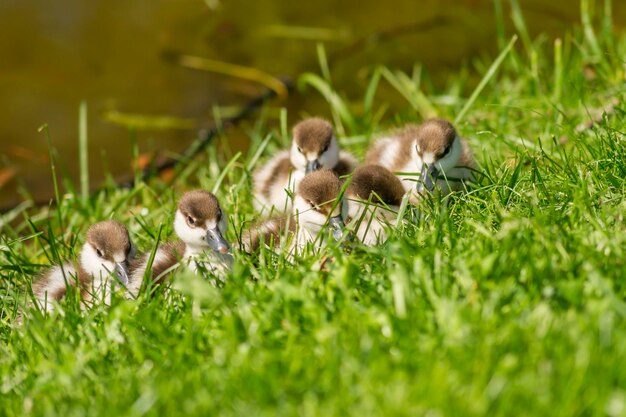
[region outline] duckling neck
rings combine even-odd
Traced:
[[[301,225],[299,225],[296,229],[295,243],[298,248],[303,248],[310,242],[315,244],[319,244],[318,240],[319,238],[319,230],[312,230],[308,228]]]
[[[196,274],[200,268],[212,272],[222,272],[229,268],[232,264],[232,256],[229,254],[218,254],[206,246],[201,246],[185,244],[185,248],[183,256],[183,260],[187,263],[188,267]]]
[[[183,254],[183,258],[187,259],[190,258],[194,258],[206,252],[207,252],[208,247],[197,245],[193,245],[185,243],[185,249]]]

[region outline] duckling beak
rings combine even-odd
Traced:
[[[439,174],[439,171],[435,164],[428,164],[424,163],[420,175],[420,181],[418,182],[416,187],[418,192],[423,192],[425,188],[425,190],[429,192],[433,191],[435,187],[435,182]]]
[[[344,233],[345,224],[341,215],[336,215],[338,216],[334,216],[329,219],[329,224],[332,230],[332,235],[335,240],[340,240],[342,237]]]
[[[228,243],[224,238],[221,232],[217,226],[215,228],[207,230],[206,238],[209,245],[213,250],[221,254],[225,254],[229,252],[230,247]]]
[[[308,161],[305,169],[305,174],[307,174],[314,171],[319,170],[322,166],[317,158],[316,160]]]
[[[115,265],[115,273],[121,283],[125,286],[128,284],[129,280],[128,272],[126,264],[126,262],[120,263],[122,262],[116,262]]]

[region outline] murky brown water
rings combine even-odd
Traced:
[[[116,176],[130,172],[131,148],[128,129],[111,121],[114,112],[154,117],[147,124],[166,123],[171,127],[140,129],[137,134],[141,152],[180,150],[194,138],[197,128],[211,123],[213,106],[235,106],[243,104],[261,91],[259,86],[251,82],[183,67],[167,57],[176,54],[203,57],[257,68],[275,75],[295,75],[307,70],[318,71],[315,44],[323,40],[331,58],[335,83],[353,91],[361,86],[354,81],[358,69],[379,64],[408,69],[417,61],[422,62],[433,77],[440,80],[477,54],[496,51],[495,20],[492,0],[404,0],[383,2],[374,0],[295,2],[287,0],[256,1],[244,0],[133,0],[65,0],[61,2],[34,0],[5,0],[0,3],[0,199],[0,207],[22,200],[17,191],[22,186],[37,198],[53,195],[45,137],[36,131],[41,124],[48,123],[54,146],[58,149],[70,175],[78,179],[78,110],[80,101],[86,100],[89,107],[89,140],[91,181],[94,186],[101,181],[106,170]],[[578,1],[520,0],[526,20],[533,34],[544,32],[550,36],[561,36],[579,21]],[[295,118],[299,109],[311,109],[309,103],[296,100],[290,114]],[[614,6],[617,23],[622,23],[626,13],[623,7]]]

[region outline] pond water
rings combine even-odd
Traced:
[[[0,5],[0,204],[3,208],[21,201],[20,187],[39,200],[53,195],[46,141],[38,127],[47,123],[54,147],[58,149],[66,171],[78,179],[78,112],[80,101],[87,101],[91,184],[100,184],[106,171],[116,176],[131,172],[131,144],[128,128],[120,124],[120,115],[146,117],[149,127],[135,133],[141,152],[177,152],[195,138],[198,127],[211,126],[214,106],[241,106],[263,90],[253,82],[185,67],[171,57],[187,55],[257,68],[273,75],[296,75],[304,71],[317,71],[316,43],[323,42],[332,60],[334,83],[350,91],[363,87],[354,81],[359,68],[380,64],[407,70],[420,61],[435,80],[440,80],[479,53],[497,53],[493,0],[403,0],[383,2],[372,0],[297,2],[285,0],[133,0],[66,0],[59,2],[35,0],[3,0]],[[563,36],[579,19],[578,1],[519,0],[532,35]],[[288,102],[290,118],[315,107],[296,98]],[[616,23],[623,23],[625,10],[614,6]],[[247,141],[243,138],[234,146],[244,148]],[[507,0],[501,0],[508,16]]]

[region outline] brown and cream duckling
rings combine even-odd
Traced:
[[[215,273],[221,273],[230,267],[232,259],[229,253],[230,246],[223,236],[227,229],[228,222],[216,196],[206,190],[194,190],[184,194],[180,200],[174,217],[174,230],[180,240],[163,244],[156,249],[149,276],[152,284],[157,285],[161,284],[167,274],[181,263],[188,263],[190,268],[195,272],[200,268]],[[142,287],[151,253],[146,253],[133,264],[128,290],[131,295],[136,297]]]
[[[295,190],[298,184],[306,174],[322,169],[328,169],[333,171],[339,176],[343,176],[352,172],[357,164],[356,159],[350,154],[339,149],[339,144],[330,123],[320,118],[310,118],[302,121],[293,128],[293,137],[291,150],[280,152],[254,173],[254,206],[259,210],[275,208],[278,212],[289,212],[291,208],[291,202],[289,194]]]
[[[431,192],[437,188],[441,195],[446,195],[453,191],[463,190],[465,182],[473,180],[473,170],[476,165],[467,142],[459,136],[453,125],[448,121],[441,119],[430,119],[419,125],[407,125],[390,136],[380,139],[371,147],[366,156],[366,163],[380,165],[397,174],[406,192],[411,192],[414,197],[413,190],[418,193]],[[415,177],[415,173],[419,173],[419,181]]]
[[[370,164],[361,166],[355,170],[348,186],[345,197],[348,201],[350,223],[355,229],[356,237],[365,244],[370,246],[384,242],[387,237],[386,227],[396,225],[397,215],[405,191],[400,180],[392,173],[382,166]]]
[[[45,273],[38,281],[33,284],[33,293],[39,307],[43,310],[51,311],[54,307],[54,303],[65,297],[69,286],[76,287],[81,294],[83,302],[90,303],[102,298],[108,303],[110,299],[111,293],[117,283],[126,286],[129,280],[129,267],[135,252],[126,227],[118,221],[108,220],[94,224],[88,229],[86,241],[83,246],[76,264],[68,263],[54,267]]]
[[[344,234],[344,219],[347,209],[346,201],[338,201],[342,188],[342,183],[334,172],[325,169],[308,173],[299,183],[296,189],[292,211],[292,215],[279,218],[271,218],[247,231],[242,237],[243,250],[250,253],[257,251],[262,244],[270,244],[271,240],[278,249],[282,237],[288,237],[290,241],[287,247],[290,254],[296,251],[301,251],[308,243],[312,243],[316,249],[320,248],[325,240],[324,229],[328,226],[334,239],[339,240]]]

